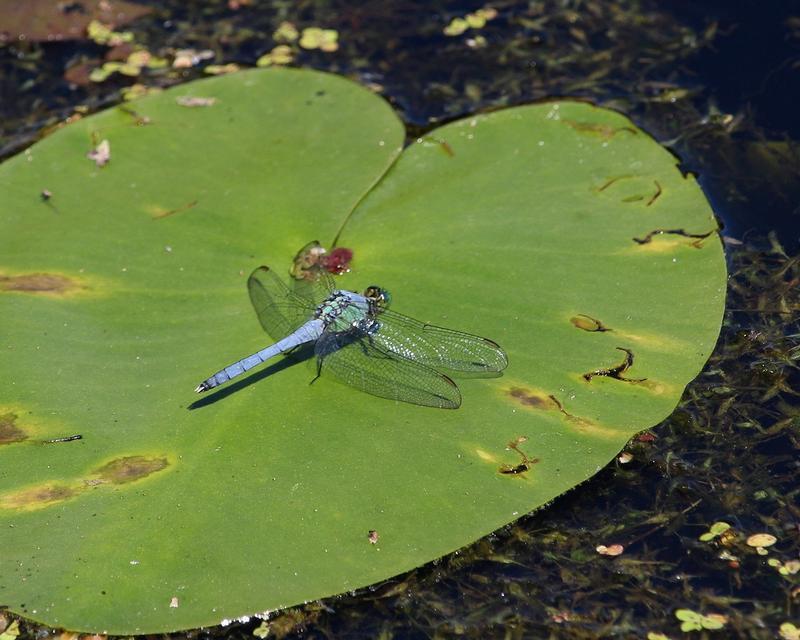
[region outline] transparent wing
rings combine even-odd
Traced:
[[[252,272],[248,279],[248,289],[251,301],[261,324],[265,331],[275,340],[279,340],[292,333],[310,319],[317,303],[311,297],[311,290],[294,292],[267,266],[260,266]]]
[[[379,348],[369,341],[371,337],[347,332],[323,334],[316,344],[316,352],[321,361],[321,374],[330,374],[345,383],[372,395],[420,405],[442,408],[458,408],[461,403],[461,396],[457,386],[450,378],[428,367]]]
[[[293,289],[294,293],[301,297],[318,304],[333,291],[336,287],[332,276],[321,268],[316,267],[309,269],[304,272],[307,277],[298,279],[293,277]]]
[[[381,327],[372,337],[375,344],[382,349],[433,368],[464,372],[499,372],[507,367],[507,356],[498,344],[489,339],[424,323],[387,309],[376,315]]]

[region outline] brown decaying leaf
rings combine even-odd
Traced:
[[[17,40],[41,42],[86,39],[86,29],[91,20],[97,20],[107,25],[115,27],[126,24],[151,12],[152,8],[118,0],[77,0],[73,2],[56,2],[52,0],[0,0],[0,15],[2,19],[0,30],[0,43]]]

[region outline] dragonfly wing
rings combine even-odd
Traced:
[[[498,372],[504,370],[508,363],[506,354],[498,344],[489,339],[424,323],[390,310],[383,310],[378,314],[377,319],[381,326],[373,336],[374,343],[382,349],[433,368],[464,372]]]
[[[252,272],[248,279],[248,289],[251,301],[261,324],[265,331],[275,340],[279,340],[294,332],[312,317],[315,306],[315,301],[291,291],[287,285],[267,266],[260,266]]]
[[[450,378],[425,365],[404,358],[390,351],[384,351],[371,341],[369,336],[359,332],[324,333],[314,346],[320,363],[320,372],[330,374],[347,384],[372,395],[420,405],[442,408],[458,408],[461,403],[461,396],[457,386]]]
[[[298,279],[293,279],[293,290],[295,294],[312,302],[317,304],[336,289],[333,278],[330,274],[320,267],[316,267],[305,272],[306,277]]]

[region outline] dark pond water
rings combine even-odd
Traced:
[[[453,18],[481,7],[483,3],[403,1],[373,3],[309,1],[143,2],[154,10],[127,27],[154,54],[185,48],[213,51],[213,59],[180,71],[142,72],[140,76],[91,83],[87,74],[109,55],[109,48],[82,39],[62,42],[21,40],[9,30],[12,2],[0,2],[0,33],[8,32],[0,53],[0,157],[14,154],[84,104],[92,111],[117,102],[129,85],[165,86],[202,76],[205,63],[250,65],[274,46],[269,36],[281,21],[337,29],[341,46],[336,52],[302,51],[292,64],[339,72],[377,87],[405,119],[411,136],[464,114],[554,96],[577,96],[624,111],[680,157],[684,169],[696,173],[724,227],[730,270],[729,308],[717,348],[703,373],[690,385],[674,415],[626,447],[633,457],[626,465],[616,461],[554,504],[447,558],[362,593],[311,604],[278,615],[271,629],[276,636],[318,638],[634,638],[683,636],[673,612],[680,607],[725,616],[725,627],[715,638],[776,638],[782,623],[800,624],[800,574],[783,576],[743,542],[748,534],[767,531],[778,539],[772,556],[786,562],[800,555],[798,364],[800,356],[800,160],[798,104],[800,93],[800,6],[794,2],[613,2],[571,0],[491,3],[499,15],[470,37],[445,37],[441,30]],[[710,544],[697,539],[715,521],[729,522],[738,534]],[[201,631],[190,635],[250,637],[258,622]],[[595,553],[596,544],[613,539],[625,545],[625,553],[612,561]],[[22,623],[24,637],[42,637],[49,631]]]

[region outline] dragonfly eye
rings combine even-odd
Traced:
[[[371,285],[364,291],[364,296],[370,299],[378,306],[383,308],[388,307],[391,303],[391,296],[388,291],[375,285]]]

